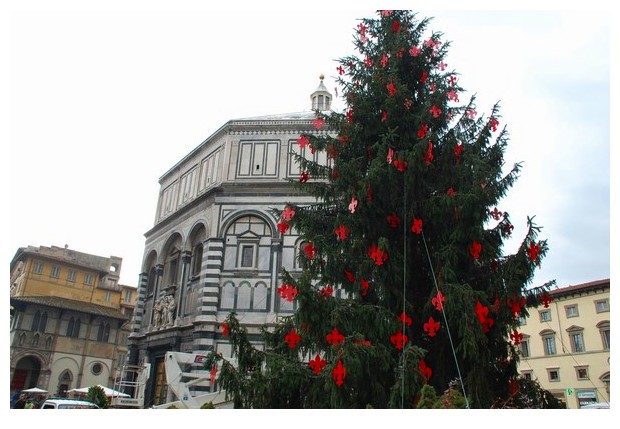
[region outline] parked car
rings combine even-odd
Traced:
[[[84,400],[71,399],[59,398],[51,398],[44,401],[40,408],[43,409],[98,409],[99,407],[95,404],[91,402]]]

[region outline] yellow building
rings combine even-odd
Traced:
[[[103,257],[75,251],[66,247],[28,247],[18,249],[10,265],[11,326],[10,331],[10,361],[11,393],[35,386],[47,390],[50,396],[65,396],[68,390],[100,384],[112,387],[114,379],[127,357],[127,338],[130,332],[130,323],[137,296],[135,287],[118,284],[122,262],[120,257]]]
[[[565,404],[567,408],[580,408],[590,403],[599,402],[610,403],[610,278],[552,290],[548,293],[552,301],[535,309],[531,309],[527,318],[522,319],[519,331],[524,337],[519,345],[521,354],[519,371],[524,377],[536,380]]]

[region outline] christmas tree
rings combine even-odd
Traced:
[[[314,205],[289,204],[277,210],[281,234],[300,234],[305,241],[299,258],[304,270],[300,275],[283,270],[278,294],[298,305],[295,313],[264,333],[265,349],[254,348],[233,312],[222,327],[232,344],[234,364],[213,352],[205,365],[238,407],[271,408],[410,408],[436,402],[430,390],[450,393],[453,402],[472,408],[489,408],[505,402],[518,393],[516,365],[518,360],[518,318],[544,299],[550,283],[531,289],[533,272],[549,249],[546,240],[538,240],[539,227],[528,217],[526,234],[515,254],[504,254],[503,245],[513,231],[508,213],[499,211],[498,206],[519,175],[520,163],[504,172],[503,156],[509,139],[506,129],[500,126],[499,106],[495,105],[488,116],[477,114],[474,97],[462,105],[457,72],[448,70],[444,61],[449,46],[440,33],[425,34],[430,19],[418,20],[411,11],[380,11],[375,19],[362,19],[355,30],[354,43],[358,54],[339,59],[338,78],[346,104],[344,112],[317,113],[315,128],[328,127],[331,135],[301,135],[296,143],[328,154],[328,163],[319,164],[302,157],[296,158],[302,172],[296,186],[317,199]]]

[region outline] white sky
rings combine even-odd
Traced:
[[[44,2],[13,1],[1,35],[8,60],[8,140],[7,166],[2,169],[8,188],[8,240],[4,240],[7,262],[22,246],[62,246],[97,255],[123,257],[121,283],[137,286],[144,246],[144,233],[153,227],[161,175],[230,119],[242,117],[309,110],[309,95],[318,85],[318,75],[324,72],[328,89],[333,92],[338,58],[354,53],[352,40],[357,18],[373,16],[378,2],[356,2],[360,10],[317,9],[301,10],[270,3],[259,10],[250,3],[217,11],[193,2],[97,2],[87,7],[71,1],[58,1],[47,7]],[[500,126],[507,125],[511,137],[506,162],[525,161],[521,177],[498,209],[510,211],[515,238],[522,239],[528,215],[534,216],[551,248],[536,276],[534,286],[555,278],[560,287],[610,277],[610,16],[606,1],[589,2],[595,11],[578,8],[539,10],[533,1],[529,12],[496,10],[492,2],[483,3],[476,9],[455,11],[450,1],[441,9],[427,9],[428,2],[409,1],[391,5],[420,11],[419,17],[434,16],[428,30],[444,32],[443,40],[452,42],[446,63],[462,75],[460,84],[478,97],[478,112],[487,115],[496,100],[502,105]]]

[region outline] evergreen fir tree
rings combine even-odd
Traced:
[[[344,112],[317,113],[316,128],[328,127],[332,135],[310,133],[300,136],[298,143],[328,154],[328,164],[319,164],[298,156],[302,174],[296,186],[317,198],[315,204],[301,206],[292,203],[274,212],[281,220],[282,230],[300,234],[307,241],[299,260],[305,270],[299,275],[282,270],[279,294],[297,302],[297,311],[272,329],[264,330],[265,350],[253,348],[234,313],[227,318],[224,328],[232,344],[234,364],[213,353],[206,366],[218,371],[219,386],[227,391],[237,407],[272,408],[355,408],[418,407],[423,385],[444,393],[455,381],[467,407],[489,408],[514,395],[518,354],[518,316],[527,316],[527,309],[538,304],[552,282],[534,289],[530,287],[534,271],[548,250],[547,241],[538,239],[539,228],[528,218],[528,230],[515,254],[504,255],[503,244],[513,230],[508,213],[501,213],[496,207],[516,180],[521,167],[518,163],[505,173],[503,156],[509,138],[505,128],[500,128],[499,106],[493,106],[488,116],[477,115],[474,98],[461,105],[457,72],[447,70],[444,61],[450,43],[442,41],[442,33],[424,34],[429,22],[408,11],[381,11],[375,19],[362,19],[355,30],[354,43],[358,53],[341,59],[337,68],[346,106]]]

